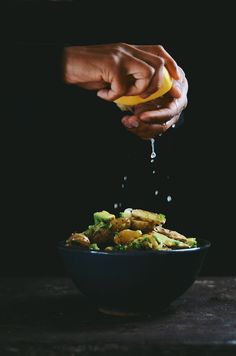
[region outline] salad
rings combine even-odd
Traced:
[[[112,214],[105,210],[93,213],[93,224],[88,226],[86,230],[82,232],[73,232],[69,238],[65,242],[66,246],[76,246],[79,248],[83,248],[92,250],[111,251],[142,250],[162,250],[185,249],[193,248],[197,246],[197,240],[193,237],[187,237],[175,231],[163,227],[166,221],[165,215],[144,210],[128,208],[119,213],[119,217]]]

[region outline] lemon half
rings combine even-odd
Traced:
[[[125,110],[130,107],[153,100],[163,95],[169,91],[171,89],[172,85],[172,80],[169,74],[169,73],[165,67],[163,67],[163,74],[161,87],[155,92],[146,98],[142,98],[141,96],[123,96],[113,101],[123,110]]]

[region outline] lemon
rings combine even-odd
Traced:
[[[169,73],[165,67],[163,67],[163,74],[161,87],[155,92],[146,98],[142,98],[141,96],[123,96],[113,101],[123,110],[124,110],[129,107],[133,106],[153,100],[163,95],[169,91],[171,89],[172,85],[172,80],[169,74]]]

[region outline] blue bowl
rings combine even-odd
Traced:
[[[111,252],[93,251],[65,246],[65,241],[59,241],[58,248],[68,274],[81,292],[94,304],[103,311],[112,310],[126,313],[139,312],[157,312],[164,309],[173,301],[180,296],[192,285],[199,273],[205,256],[210,245],[208,240],[198,239],[198,247],[189,249],[185,249],[161,251],[121,251]]]

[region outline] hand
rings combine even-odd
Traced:
[[[187,106],[187,102],[188,82],[182,69],[179,66],[179,71],[182,77],[174,82],[170,91],[162,97],[146,103],[135,106],[133,115],[127,115],[122,118],[122,123],[127,129],[129,131],[143,139],[148,139],[153,138],[164,133],[174,124],[178,121],[181,113]]]
[[[63,62],[63,71],[64,81],[68,84],[75,84],[86,89],[93,90],[98,90],[97,95],[103,99],[112,101],[124,95],[141,95],[144,97],[148,96],[161,87],[163,66],[165,65],[173,78],[178,81],[180,78],[177,65],[172,57],[167,53],[163,47],[158,45],[152,46],[136,46],[123,43],[110,44],[86,46],[79,46],[67,47],[64,49]]]

